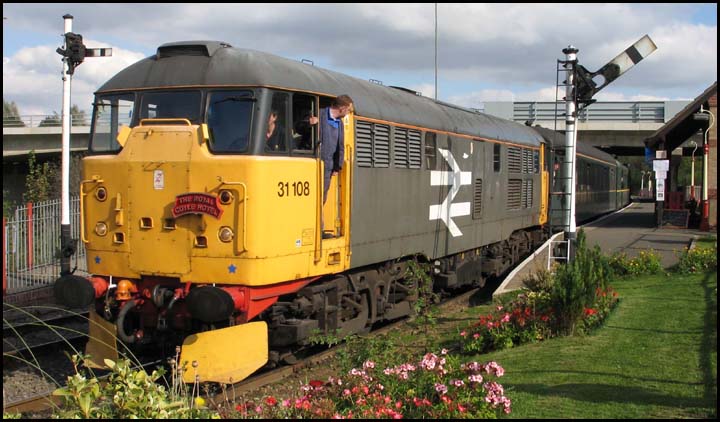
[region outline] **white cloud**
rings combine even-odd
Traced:
[[[56,47],[46,46],[37,46],[20,50],[11,57],[3,57],[3,98],[8,101],[15,101],[21,115],[61,114],[63,89],[61,56],[54,51]],[[90,111],[93,92],[120,70],[145,57],[144,54],[130,51],[90,39],[84,40],[85,44],[94,48],[113,47],[113,55],[109,57],[87,58],[76,68],[71,85],[72,92],[71,104],[77,104],[81,110]]]
[[[104,45],[91,39],[106,40],[113,45],[114,58],[89,58],[79,68],[74,80],[74,101],[79,105],[90,103],[90,93],[126,65],[154,53],[158,45],[168,42],[197,39],[223,40],[239,48],[251,48],[294,59],[309,58],[322,67],[406,86],[432,98],[435,85],[426,82],[434,67],[434,4],[203,4],[97,4],[72,5],[68,4],[4,4],[4,46],[24,42],[26,48],[5,50],[3,75],[4,99],[17,102],[22,113],[58,109],[61,95],[60,61],[51,42],[36,42],[32,36],[7,41],[17,32],[41,34],[56,41],[62,26],[62,15],[69,12],[75,16],[74,30],[87,36],[84,44],[96,48]],[[560,51],[570,43],[579,48],[580,63],[593,72],[647,33],[658,44],[658,50],[598,94],[598,99],[662,99],[693,98],[717,79],[717,27],[693,23],[689,20],[700,6],[689,4],[582,4],[456,4],[438,4],[438,47],[440,99],[477,108],[477,102],[503,100],[554,101],[555,61],[564,57]]]

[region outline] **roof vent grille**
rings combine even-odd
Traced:
[[[223,42],[211,41],[189,41],[187,42],[180,42],[163,44],[158,48],[157,53],[158,59],[180,56],[199,56],[210,57],[218,50],[222,48],[228,48],[232,45]]]

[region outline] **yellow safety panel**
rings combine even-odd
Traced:
[[[183,374],[183,382],[192,383],[197,375],[200,382],[234,383],[243,380],[265,364],[268,359],[268,343],[267,324],[263,322],[255,322],[196,334],[187,337],[183,343],[180,360],[180,365],[186,370]],[[197,366],[193,368],[193,362],[197,362]]]
[[[89,367],[99,369],[108,369],[104,362],[105,358],[116,362],[118,359],[116,328],[115,324],[109,322],[96,313],[94,309],[89,310],[89,337],[85,353],[91,356],[85,364]]]

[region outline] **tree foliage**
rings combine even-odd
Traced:
[[[26,177],[25,184],[26,191],[23,195],[25,201],[34,203],[47,200],[59,198],[60,194],[59,186],[60,172],[57,164],[49,162],[38,164],[34,151],[30,151],[28,159],[28,176]]]
[[[25,123],[21,119],[19,111],[15,102],[14,101],[10,102],[5,101],[3,97],[3,126],[24,127]]]

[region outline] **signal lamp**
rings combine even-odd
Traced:
[[[230,227],[224,226],[220,228],[219,233],[219,239],[223,242],[227,242],[225,243],[232,241],[234,237],[234,233],[232,229]]]
[[[107,234],[108,230],[107,224],[103,222],[98,222],[95,227],[95,233],[99,236],[104,236]]]
[[[104,187],[100,187],[96,190],[95,194],[96,198],[101,202],[106,200],[107,196],[107,192],[105,188]]]
[[[232,192],[231,192],[227,190],[224,190],[220,191],[219,199],[221,204],[226,205],[233,201],[234,196],[233,196]]]

